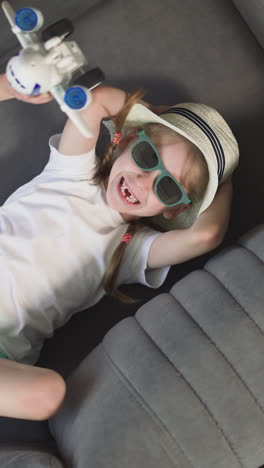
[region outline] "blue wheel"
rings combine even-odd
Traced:
[[[15,21],[16,25],[23,31],[31,31],[35,29],[38,24],[38,20],[39,20],[38,16],[34,9],[28,8],[22,8],[16,12]]]
[[[70,88],[65,92],[64,99],[65,103],[72,109],[77,110],[79,110],[85,107],[87,103],[88,99],[87,94],[83,88],[78,86],[74,86]]]

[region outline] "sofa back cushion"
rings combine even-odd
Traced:
[[[253,33],[263,48],[264,46],[264,0],[233,0],[233,2],[239,11]]]

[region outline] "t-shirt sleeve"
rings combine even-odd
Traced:
[[[57,134],[52,136],[49,140],[50,151],[50,155],[49,160],[42,173],[42,174],[52,176],[52,173],[56,177],[63,177],[73,179],[86,179],[92,176],[95,170],[96,162],[95,147],[87,153],[79,155],[66,155],[58,151],[61,135],[62,134]]]
[[[118,278],[118,284],[140,283],[153,288],[157,288],[161,286],[165,280],[169,270],[170,266],[147,270],[147,265],[149,250],[151,245],[155,238],[159,236],[161,233],[147,227],[143,227],[138,233],[137,232],[131,241],[127,246],[121,266]]]

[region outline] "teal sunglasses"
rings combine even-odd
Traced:
[[[190,204],[191,202],[184,190],[177,180],[165,169],[160,156],[156,148],[146,134],[144,130],[138,131],[138,139],[132,146],[130,150],[133,160],[138,167],[144,171],[160,170],[161,174],[156,179],[154,183],[154,191],[157,197],[165,206],[171,207],[181,203]]]

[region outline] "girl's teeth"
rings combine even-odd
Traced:
[[[121,185],[121,191],[124,196],[128,202],[129,201],[131,203],[135,203],[139,201],[130,193],[130,192],[124,180],[123,181]],[[125,192],[129,192],[130,194],[131,195],[127,195],[127,193]]]

